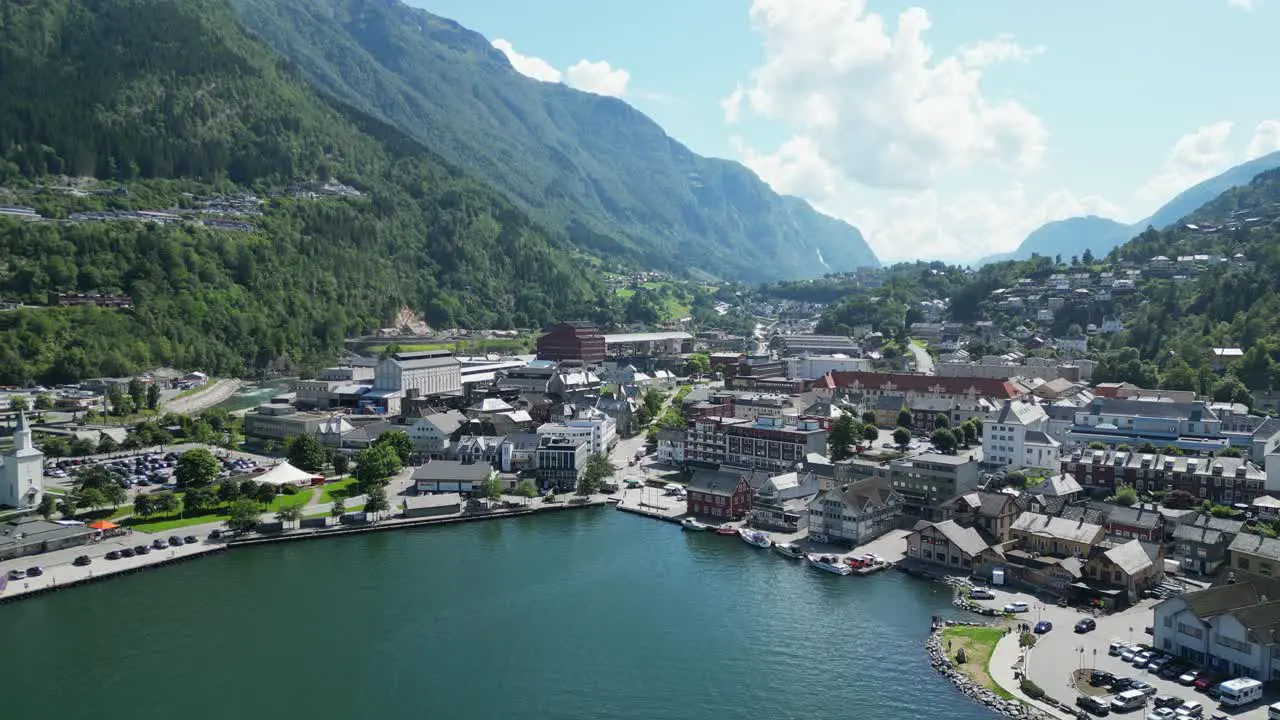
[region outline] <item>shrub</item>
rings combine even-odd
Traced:
[[[295,485],[290,484],[283,486],[282,493],[285,495],[297,495],[300,491],[299,487]]]
[[[1019,647],[1028,647],[1026,648],[1034,647],[1038,638],[1035,634],[1029,632],[1025,632],[1020,634],[1019,643]]]
[[[1031,699],[1038,700],[1044,697],[1045,695],[1044,691],[1037,685],[1029,679],[1023,679],[1020,683],[1020,690]]]

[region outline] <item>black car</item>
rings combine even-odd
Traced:
[[[34,578],[35,577],[39,577],[43,575],[43,569],[37,565],[32,567],[28,568],[26,572],[28,577]]]
[[[1116,677],[1111,683],[1109,687],[1112,694],[1122,692],[1133,686],[1136,681],[1134,679],[1125,677]]]
[[[193,535],[188,535],[183,538],[184,544],[195,544],[199,542],[198,538]]]
[[[151,552],[151,548],[147,546],[143,545],[139,545],[134,548],[135,555],[146,555]]]
[[[105,559],[110,560],[114,560],[121,559],[122,555],[121,551],[116,550],[112,550],[105,555]]]
[[[1159,677],[1167,679],[1176,679],[1185,672],[1188,666],[1183,662],[1175,660],[1165,664],[1157,673]]]
[[[1093,670],[1090,676],[1089,682],[1091,686],[1098,687],[1112,684],[1117,678],[1114,674],[1100,670]]]
[[[181,537],[177,536],[170,536],[167,540],[167,542],[170,547],[174,547],[182,545],[183,541]]]
[[[136,551],[132,548],[124,548],[118,552],[120,556],[126,558],[131,558],[136,555]]]
[[[1109,714],[1110,709],[1107,703],[1102,699],[1095,697],[1082,695],[1077,697],[1076,701],[1076,705],[1090,713],[1099,716],[1105,716]]]
[[[1096,629],[1096,621],[1092,618],[1083,618],[1075,624],[1074,629],[1076,633],[1086,633]]]
[[[1157,695],[1153,698],[1152,703],[1155,708],[1176,708],[1185,702],[1180,697],[1169,695]]]
[[[73,562],[73,565],[78,566],[85,566],[91,564],[91,558],[87,555],[82,555],[76,557]]]
[[[153,541],[152,546],[153,549],[160,550],[166,549],[169,545],[163,540],[158,538]]]

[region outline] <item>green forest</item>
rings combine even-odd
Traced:
[[[50,292],[117,292],[132,295],[134,309],[36,308],[0,313],[0,383],[57,382],[92,376],[124,374],[164,363],[228,375],[312,364],[332,358],[345,334],[378,328],[401,304],[421,310],[432,325],[509,328],[546,325],[568,316],[594,319],[609,312],[603,285],[572,261],[565,240],[546,234],[508,201],[450,166],[396,129],[316,93],[283,59],[244,33],[225,3],[214,0],[103,0],[99,2],[0,0],[0,175],[0,203],[31,204],[52,217],[104,205],[102,199],[70,197],[37,188],[71,176],[123,183],[124,197],[108,201],[114,206],[160,209],[182,206],[192,196],[246,188],[270,200],[255,232],[212,230],[192,224],[22,222],[0,219],[0,290],[6,299],[42,304]],[[292,199],[288,187],[332,178],[361,191],[361,196],[311,200]]]

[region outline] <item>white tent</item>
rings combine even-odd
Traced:
[[[280,486],[287,485],[296,485],[303,486],[311,484],[312,474],[297,468],[285,461],[270,470],[253,478],[257,482]]]

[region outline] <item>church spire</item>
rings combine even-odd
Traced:
[[[25,412],[25,410],[20,410],[18,416],[17,423],[14,435],[14,446],[15,450],[27,450],[33,448],[32,435]]]

